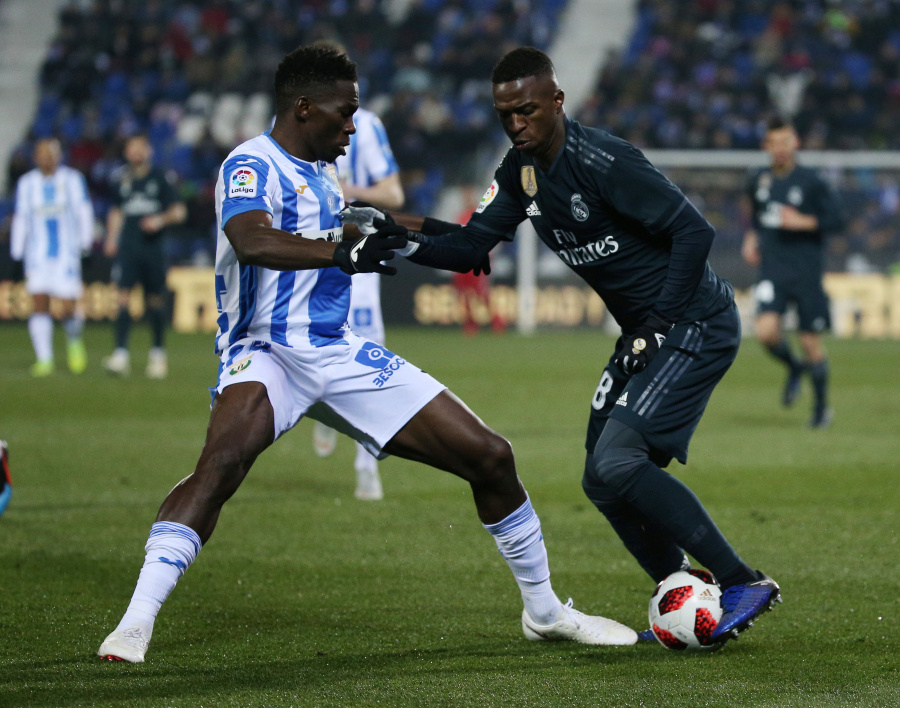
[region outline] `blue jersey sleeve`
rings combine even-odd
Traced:
[[[224,195],[222,205],[222,227],[235,215],[250,211],[261,210],[273,214],[271,195],[266,192],[270,165],[261,157],[245,154],[231,156],[223,165],[223,173]]]

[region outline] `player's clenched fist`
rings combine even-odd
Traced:
[[[403,249],[409,241],[407,228],[394,224],[389,224],[378,230],[355,241],[343,241],[338,244],[333,255],[334,262],[346,273],[352,275],[356,273],[375,272],[390,275],[396,274],[396,268],[381,263],[395,257],[394,249]]]
[[[658,352],[673,325],[651,312],[640,327],[633,333],[624,337],[622,345],[618,351],[614,362],[625,375],[631,375],[644,370],[652,359]]]

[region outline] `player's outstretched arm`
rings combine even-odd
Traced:
[[[360,272],[380,272],[391,274],[394,270],[379,263],[394,257],[394,249],[403,248],[407,243],[405,230],[395,226],[393,230],[381,229],[368,237],[354,241],[340,242],[344,231],[340,226],[326,233],[318,232],[312,238],[299,234],[291,234],[272,227],[272,215],[262,210],[253,210],[232,216],[225,225],[224,230],[240,263],[284,271],[314,269],[338,266],[349,273]]]
[[[408,229],[409,245],[398,252],[415,263],[430,267],[462,273],[472,271],[477,275],[490,273],[489,251],[503,238],[469,229],[462,225],[427,217],[383,211],[363,202],[353,202],[342,213],[344,224],[357,224],[364,234],[387,224],[396,224]]]

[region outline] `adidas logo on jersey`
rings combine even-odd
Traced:
[[[616,405],[627,406],[627,400],[628,396],[627,392],[623,392],[623,393],[618,399],[616,402]]]
[[[538,216],[543,215],[534,200],[526,209],[526,215],[530,217],[534,216]]]

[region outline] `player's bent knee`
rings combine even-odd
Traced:
[[[602,486],[619,492],[631,486],[632,481],[648,461],[650,456],[649,446],[637,431],[615,420],[609,420],[589,460],[591,470],[586,470],[584,478],[592,489]]]
[[[610,448],[596,462],[597,477],[606,485],[616,490],[624,490],[631,486],[633,480],[641,471],[648,460],[646,453],[637,448]]]
[[[582,481],[582,488],[587,498],[601,511],[618,506],[621,502],[621,496],[617,493],[601,480],[595,465],[593,455],[587,454]]]
[[[755,324],[755,332],[758,340],[765,346],[769,347],[777,345],[781,338],[781,333],[780,318],[761,315],[757,320]]]
[[[482,484],[493,484],[516,474],[513,450],[510,442],[498,434],[487,430],[478,447],[478,451],[475,457],[477,461],[476,482]]]

